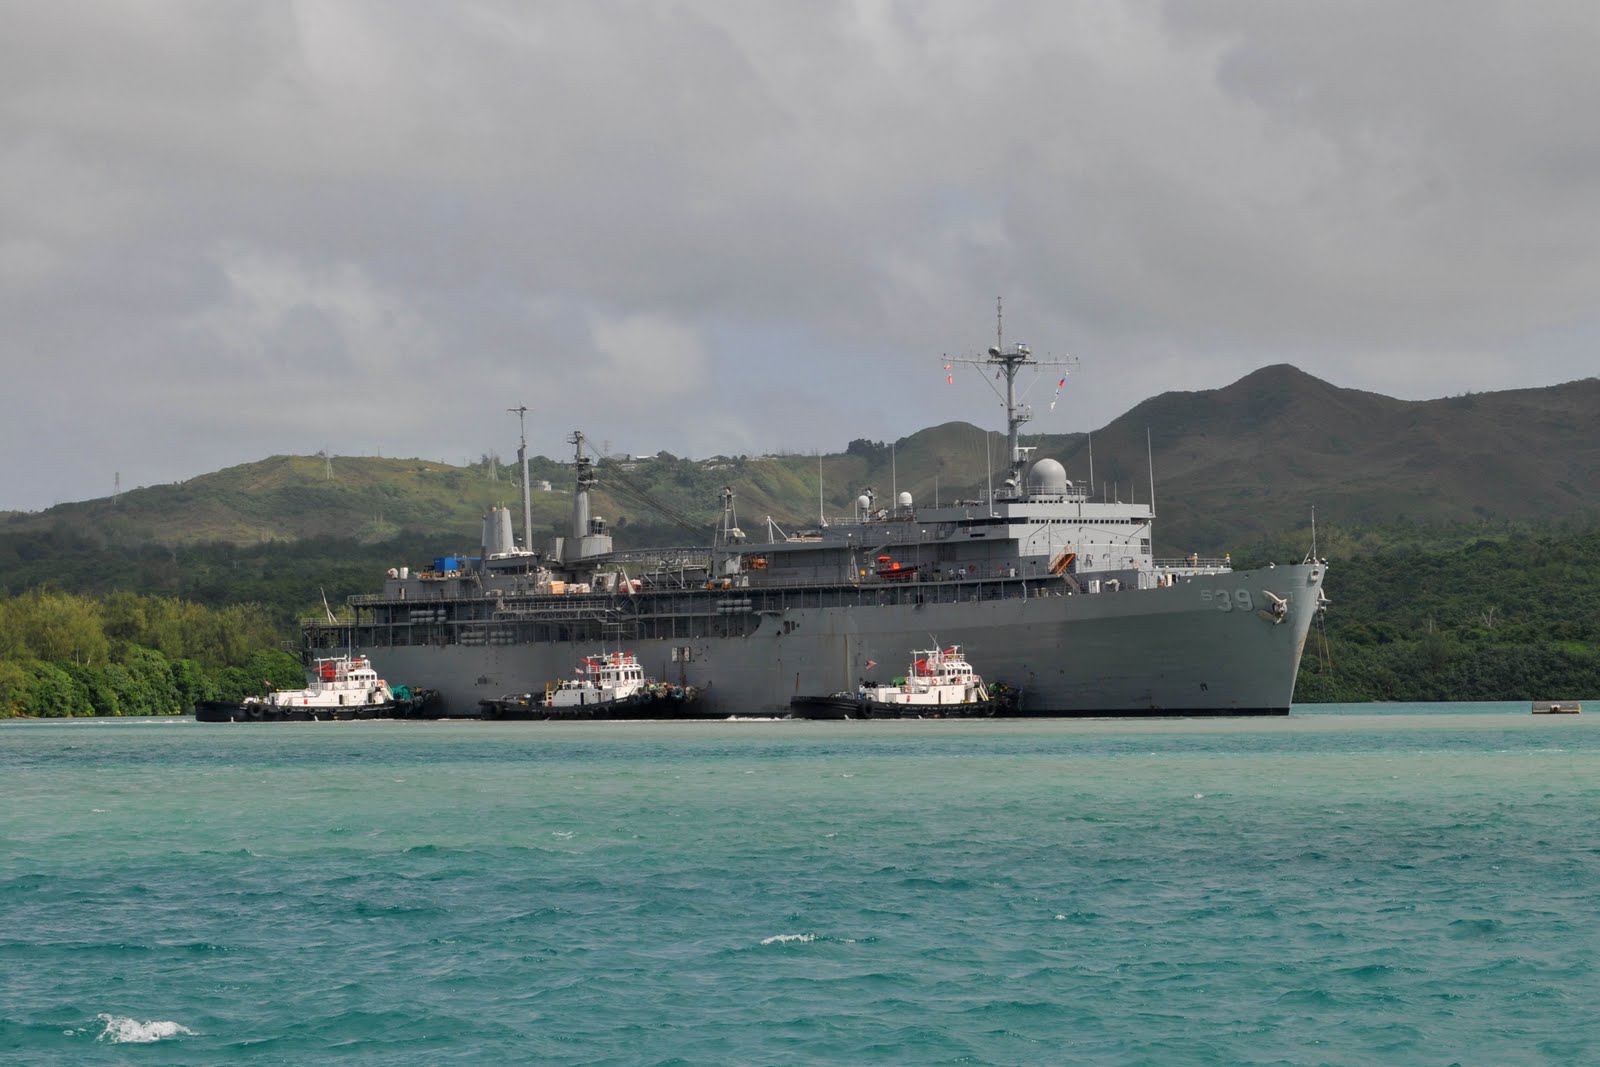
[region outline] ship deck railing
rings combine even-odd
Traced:
[[[1153,570],[1164,573],[1193,574],[1210,574],[1232,571],[1231,557],[1217,558],[1209,558],[1192,555],[1184,557],[1153,560]]]
[[[442,590],[433,595],[411,598],[401,598],[387,594],[352,594],[345,601],[351,605],[395,604],[426,610],[430,605],[463,600],[515,603],[518,610],[546,608],[558,610],[564,605],[586,605],[613,602],[635,596],[725,595],[729,596],[748,595],[753,591],[846,587],[867,590],[935,585],[977,585],[998,582],[1028,581],[1035,584],[1060,579],[1044,574],[1021,574],[1014,563],[990,571],[956,575],[928,573],[920,578],[885,578],[873,575],[851,579],[810,576],[787,578],[765,578],[744,585],[732,581],[725,587],[720,578],[688,586],[664,586],[647,587],[631,594],[623,591],[602,591],[557,593],[507,590],[475,590],[470,593],[445,594]],[[1109,577],[1118,572],[1107,571]]]

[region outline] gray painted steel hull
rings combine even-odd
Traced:
[[[852,690],[862,677],[884,678],[905,673],[909,651],[931,641],[959,645],[985,681],[1022,688],[1019,714],[1056,716],[1283,714],[1290,706],[1304,643],[1318,606],[1324,567],[1312,564],[1179,577],[1172,587],[962,603],[870,605],[793,609],[767,614],[751,636],[644,640],[627,644],[651,676],[700,687],[700,714],[784,716],[794,696]],[[594,652],[593,642],[551,642],[503,646],[418,645],[368,649],[388,678],[439,690],[446,715],[474,716],[480,701],[512,692],[540,691],[551,680],[569,676],[581,658]],[[1287,602],[1281,623],[1266,617],[1270,594]],[[674,649],[690,649],[688,662],[674,661]]]

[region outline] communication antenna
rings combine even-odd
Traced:
[[[1019,401],[1025,397],[1027,388],[1019,398],[1015,385],[1015,378],[1024,365],[1036,369],[1046,366],[1061,367],[1069,371],[1080,366],[1075,358],[1041,360],[1033,359],[1029,345],[1019,342],[1005,348],[1003,340],[1003,304],[997,297],[996,318],[996,345],[988,350],[986,357],[948,359],[948,363],[961,362],[969,365],[995,368],[994,378],[1006,381],[1003,394],[985,375],[985,380],[1001,399],[1007,411],[1008,463],[1007,487],[1014,491],[1020,490],[1029,449],[1019,447],[1020,427],[1032,418],[1031,406]]]
[[[1153,464],[1153,453],[1151,443],[1151,431],[1147,425],[1147,466],[1149,474],[1150,498],[1150,507],[1153,515],[1154,513],[1154,487]]]
[[[1095,486],[1093,463],[1092,430],[1087,431],[1088,449],[1089,471],[1089,491],[1091,495]]]
[[[113,501],[114,505],[120,503],[120,471],[114,473],[114,482]]]
[[[823,487],[823,474],[822,457],[819,449],[817,456],[818,464],[819,492],[819,527],[826,527],[827,523],[824,510]]]
[[[985,431],[986,451],[987,500],[990,518],[997,516],[994,510],[992,458],[992,433]]]

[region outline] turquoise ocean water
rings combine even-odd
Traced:
[[[448,723],[199,724],[189,720],[99,720],[0,724],[0,1061],[21,1063],[1112,1063],[1568,1064],[1600,1061],[1596,961],[1600,942],[1600,715],[1529,716],[1526,704],[1302,708],[1274,720],[640,724]]]

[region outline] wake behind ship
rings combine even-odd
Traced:
[[[798,695],[853,691],[878,668],[933,640],[962,646],[990,678],[1020,693],[1015,713],[1028,716],[1237,715],[1287,713],[1310,623],[1323,606],[1323,562],[1235,571],[1227,559],[1156,559],[1151,552],[1154,506],[1093,501],[1053,458],[1031,462],[1018,434],[1031,412],[1016,400],[1015,378],[1022,367],[1039,366],[1026,345],[997,346],[972,362],[1004,378],[1010,462],[1003,486],[978,498],[925,508],[905,493],[883,508],[869,489],[858,498],[854,514],[787,537],[771,526],[767,540],[751,542],[737,526],[732,488],[723,489],[723,519],[710,549],[615,552],[604,518],[590,516],[590,493],[599,479],[581,432],[574,432],[576,475],[571,531],[538,553],[514,544],[510,511],[491,509],[478,558],[441,557],[421,572],[392,568],[381,592],[352,596],[353,623],[305,622],[306,652],[353,646],[380,655],[390,670],[438,691],[446,715],[471,717],[482,702],[509,692],[541,691],[594,649],[627,649],[654,676],[699,690],[698,715],[783,715]],[[531,543],[525,439],[522,446],[524,546]]]

